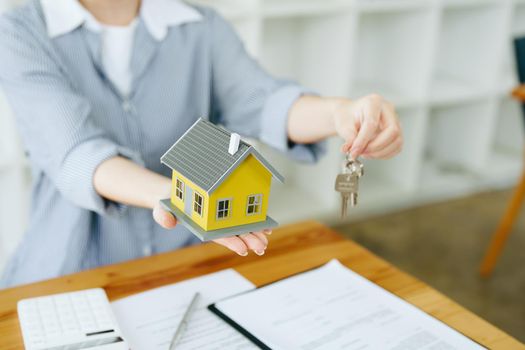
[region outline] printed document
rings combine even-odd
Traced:
[[[249,292],[216,303],[215,308],[271,349],[293,350],[342,349],[348,350],[369,349],[412,350],[418,349],[435,350],[448,350],[457,349],[466,350],[483,349],[483,347],[436,319],[350,270],[335,260],[319,268],[306,272]]]

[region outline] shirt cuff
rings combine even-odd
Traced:
[[[105,199],[96,192],[93,181],[95,171],[100,164],[109,159],[117,156],[121,156],[129,159],[140,165],[144,165],[144,161],[138,153],[126,148],[119,146],[108,140],[104,139],[99,139],[86,142],[79,145],[72,151],[64,161],[58,186],[62,193],[75,204],[81,207],[105,216],[120,216],[125,210],[127,206]]]
[[[278,89],[269,96],[263,109],[262,116],[261,134],[260,137],[261,141],[286,154],[290,157],[301,162],[312,163],[316,162],[320,157],[326,153],[326,143],[322,142],[311,144],[295,144],[289,140],[287,127],[289,112],[294,103],[303,95],[318,95],[317,93],[295,85],[287,85]]]

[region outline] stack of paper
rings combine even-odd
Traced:
[[[254,289],[254,285],[239,274],[233,270],[225,270],[220,272],[155,289],[119,300],[111,304],[125,339],[133,350],[167,350],[176,329],[195,292],[200,292],[201,296],[197,310],[190,318],[188,327],[177,347],[177,350],[216,349],[229,349],[236,350],[258,348],[246,338],[206,309],[207,305],[223,298]]]

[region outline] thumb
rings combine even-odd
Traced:
[[[358,158],[365,149],[368,144],[375,136],[378,130],[379,126],[381,111],[380,105],[377,104],[370,101],[366,101],[368,102],[364,107],[362,111],[360,116],[362,121],[360,126],[359,131],[350,150],[354,158]]]
[[[177,220],[174,215],[167,211],[163,209],[160,205],[161,204],[157,204],[154,208],[152,214],[155,221],[161,226],[166,229],[171,229],[175,227],[177,223]]]
[[[347,129],[342,136],[344,140],[344,144],[342,145],[341,150],[344,153],[348,153],[354,143],[357,136],[357,130],[353,127]]]

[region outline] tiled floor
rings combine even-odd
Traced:
[[[510,191],[481,194],[458,200],[423,207],[335,227],[341,232],[402,269],[414,275],[525,343],[525,209],[518,220],[492,278],[484,280],[478,276],[478,267],[491,235],[496,227],[511,195]]]

